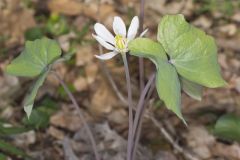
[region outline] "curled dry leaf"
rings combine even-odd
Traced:
[[[208,132],[205,127],[201,126],[189,126],[189,134],[188,132],[185,136],[187,140],[188,146],[193,149],[193,150],[200,158],[204,159],[211,158],[212,154],[210,150],[212,146],[213,146],[215,142],[215,138],[210,134]]]
[[[74,110],[69,109],[70,106],[68,106],[64,105],[61,112],[58,112],[52,116],[51,115],[50,122],[51,124],[55,126],[60,127],[67,129],[71,131],[76,131],[82,128],[83,124],[81,120],[77,114],[78,113]],[[88,121],[90,117],[86,114],[84,114],[86,121]],[[81,111],[84,113],[86,113],[83,110]]]

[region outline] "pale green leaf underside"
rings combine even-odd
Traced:
[[[33,41],[27,41],[25,47],[24,51],[7,66],[6,71],[9,75],[10,74],[18,76],[33,77],[37,76],[43,72],[49,64],[51,64],[55,59],[59,58],[61,54],[61,50],[59,46],[56,41],[45,38],[44,38]]]
[[[158,60],[162,60],[167,61],[167,57],[165,52],[161,44],[157,42],[151,40],[147,38],[137,38],[134,40],[129,42],[128,46],[130,50],[130,54],[135,56],[147,58],[151,59],[155,64],[156,64]]]
[[[154,62],[156,66],[157,70],[156,79],[156,86],[159,96],[164,102],[167,108],[174,112],[176,115],[184,121],[183,117],[181,113],[181,89],[180,84],[177,73],[174,67],[169,63],[168,62],[167,56],[161,44],[159,43],[146,38],[137,38],[129,43],[130,54],[136,56],[147,58],[148,58]]]
[[[31,114],[34,103],[35,98],[37,94],[38,90],[43,84],[48,73],[48,71],[47,71],[41,74],[40,75],[32,87],[29,93],[25,98],[24,103],[24,110],[26,113],[28,117],[28,119]]]
[[[184,92],[188,95],[194,99],[199,100],[199,102],[202,98],[202,92],[203,88],[202,86],[188,80],[180,76],[180,78],[181,86]]]
[[[166,15],[161,21],[158,28],[158,40],[162,45],[165,50],[169,56],[173,64],[176,68],[178,73],[191,81],[207,87],[213,88],[222,86],[227,83],[222,79],[220,72],[220,68],[217,61],[217,50],[216,45],[213,38],[207,35],[202,31],[194,27],[187,23],[182,15]]]
[[[157,70],[156,81],[156,85],[157,91],[159,95],[164,102],[167,108],[174,112],[177,116],[185,122],[182,115],[181,110],[181,89],[179,80],[178,75],[174,67],[170,64],[168,62],[162,61],[163,62],[159,63],[158,64],[159,69]]]

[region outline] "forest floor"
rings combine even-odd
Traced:
[[[35,79],[21,78],[7,75],[3,72],[7,64],[22,51],[26,40],[32,40],[45,36],[58,40],[64,54],[75,54],[68,62],[58,64],[54,67],[67,83],[77,100],[94,134],[100,153],[104,160],[125,160],[128,125],[128,112],[125,100],[127,96],[123,64],[120,57],[104,62],[118,88],[118,92],[124,96],[121,100],[114,91],[105,73],[105,67],[93,55],[99,54],[98,45],[92,36],[94,22],[99,21],[111,29],[113,17],[117,15],[123,18],[128,26],[132,17],[139,14],[140,5],[138,0],[74,0],[0,0],[0,7],[0,138],[0,160],[5,160],[9,159],[16,160],[28,159],[29,156],[37,160],[93,160],[93,153],[86,134],[83,129],[83,125],[69,99],[57,80],[52,75],[48,76],[46,81],[39,91],[31,120],[27,119],[22,107],[23,99]],[[182,112],[188,124],[187,128],[173,113],[166,109],[155,91],[146,110],[137,160],[240,160],[240,118],[240,64],[240,4],[238,0],[169,0],[145,0],[145,10],[144,27],[149,29],[146,36],[156,40],[157,26],[164,14],[183,14],[190,23],[200,28],[215,38],[218,48],[218,58],[224,79],[229,83],[226,87],[214,89],[204,89],[202,101],[195,101],[183,93],[182,98]],[[134,104],[138,101],[139,94],[138,69],[138,59],[134,57],[129,57],[130,70],[133,84]],[[154,66],[149,60],[144,59],[146,78],[154,71]],[[227,123],[228,128],[217,128],[217,123]],[[230,117],[227,122],[220,119],[226,115]]]

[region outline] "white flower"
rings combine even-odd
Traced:
[[[121,18],[117,16],[115,18],[114,16],[113,26],[113,30],[115,34],[115,37],[113,36],[103,24],[97,23],[94,25],[94,29],[96,33],[96,35],[93,34],[93,37],[104,47],[109,50],[111,50],[112,51],[101,55],[94,55],[98,58],[102,60],[106,60],[110,59],[119,53],[123,54],[124,53],[128,52],[128,42],[134,39],[136,36],[139,26],[139,20],[137,16],[134,17],[131,22],[131,23],[127,33],[125,24]],[[139,36],[143,36],[147,31],[147,28],[146,30]]]

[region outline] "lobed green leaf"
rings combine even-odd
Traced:
[[[222,78],[220,72],[220,68],[217,61],[217,48],[214,39],[210,36],[207,35],[202,31],[194,27],[186,22],[183,15],[170,15],[164,16],[160,23],[158,27],[158,40],[162,45],[170,58],[170,62],[176,67],[178,73],[183,77],[191,81],[210,88],[220,87],[225,85],[226,83]]]
[[[27,41],[25,47],[25,48],[21,54],[16,58],[7,66],[6,71],[9,74],[18,76],[33,77],[40,75],[48,66],[50,64],[55,60],[60,57],[61,53],[61,50],[59,46],[56,41],[48,39],[49,38],[41,38],[43,39],[38,39],[34,41]]]

